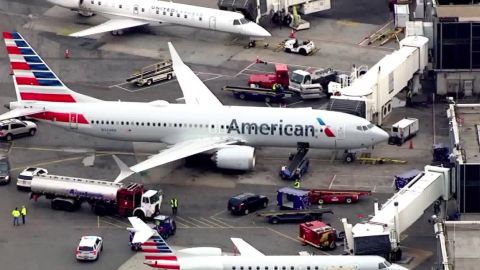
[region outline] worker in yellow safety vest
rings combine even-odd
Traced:
[[[178,204],[178,200],[176,198],[172,198],[170,201],[170,203],[172,210],[172,215],[176,215],[177,213]]]
[[[25,224],[25,219],[27,214],[27,210],[25,206],[23,204],[21,211],[22,223]]]
[[[12,213],[13,219],[13,224],[14,226],[18,226],[20,225],[19,222],[20,212],[17,207],[12,211],[11,215]]]

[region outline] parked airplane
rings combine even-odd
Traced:
[[[168,23],[213,30],[248,36],[254,39],[270,37],[270,33],[260,26],[253,22],[249,21],[240,13],[182,4],[165,1],[155,0],[46,0],[55,5],[78,11],[80,14],[92,16],[95,12],[101,14],[110,19],[104,23],[70,35],[70,36],[79,37],[107,32],[111,32],[115,35],[121,35],[124,29],[145,25],[156,25],[160,23]]]
[[[141,243],[141,248],[145,255],[145,259],[144,264],[148,265],[154,268],[169,270],[320,270],[333,269],[356,270],[408,270],[407,268],[394,264],[390,263],[380,256],[367,256],[321,255],[317,256],[311,255],[307,257],[298,255],[271,256],[265,255],[243,240],[239,238],[230,238],[241,256],[236,256],[222,255],[222,251],[220,248],[208,247],[199,247],[182,249],[174,252],[155,230],[154,230],[137,217],[128,217],[129,220],[133,227],[127,230],[135,232],[132,243]]]
[[[144,171],[166,163],[204,152],[213,152],[212,159],[220,169],[250,170],[255,166],[255,146],[303,147],[338,150],[366,148],[388,139],[388,134],[365,119],[344,113],[304,108],[281,108],[234,106],[224,106],[206,86],[180,58],[173,46],[169,42],[169,47],[176,76],[184,95],[185,104],[171,104],[166,101],[158,100],[146,103],[141,102],[105,101],[72,91],[60,80],[22,37],[19,33],[4,33],[4,37],[13,72],[14,84],[18,101],[10,103],[10,111],[0,116],[0,120],[26,116],[69,129],[75,132],[116,140],[154,142],[162,142],[172,146],[131,167],[121,166],[121,173],[117,179],[119,181],[134,173]]]

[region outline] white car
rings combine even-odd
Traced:
[[[293,39],[285,40],[284,47],[285,52],[290,53],[295,53],[303,55],[309,55],[315,49],[315,45],[313,41],[308,40],[304,41],[299,41],[299,40],[295,38]]]
[[[83,236],[81,239],[79,244],[76,250],[76,259],[79,260],[97,260],[100,254],[100,253],[103,249],[103,241],[101,237],[97,236]]]
[[[42,168],[28,167],[21,172],[17,178],[17,189],[20,190],[30,190],[31,186],[31,181],[33,177],[34,176],[44,174],[48,174],[48,172],[46,169]]]
[[[37,125],[30,121],[23,121],[16,119],[11,119],[7,120],[0,121],[0,139],[3,139],[7,141],[11,141],[15,137],[26,135],[35,136],[37,129]]]

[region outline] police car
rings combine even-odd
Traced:
[[[81,239],[79,244],[76,250],[76,259],[79,260],[97,260],[101,251],[103,250],[103,241],[101,237],[97,236],[83,236]]]

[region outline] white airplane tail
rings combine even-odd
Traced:
[[[59,102],[66,102],[70,103],[79,102],[97,102],[101,100],[78,93],[68,88],[48,66],[18,32],[3,32],[3,36],[6,45],[7,51],[10,61],[14,84],[18,101],[36,101]]]
[[[148,265],[155,268],[160,268],[170,270],[179,270],[180,266],[176,255],[173,251],[159,234],[156,230],[154,230],[137,217],[128,217],[129,220],[133,227],[128,230],[136,232],[131,244],[141,243],[141,249],[145,254],[145,259],[144,264]]]

